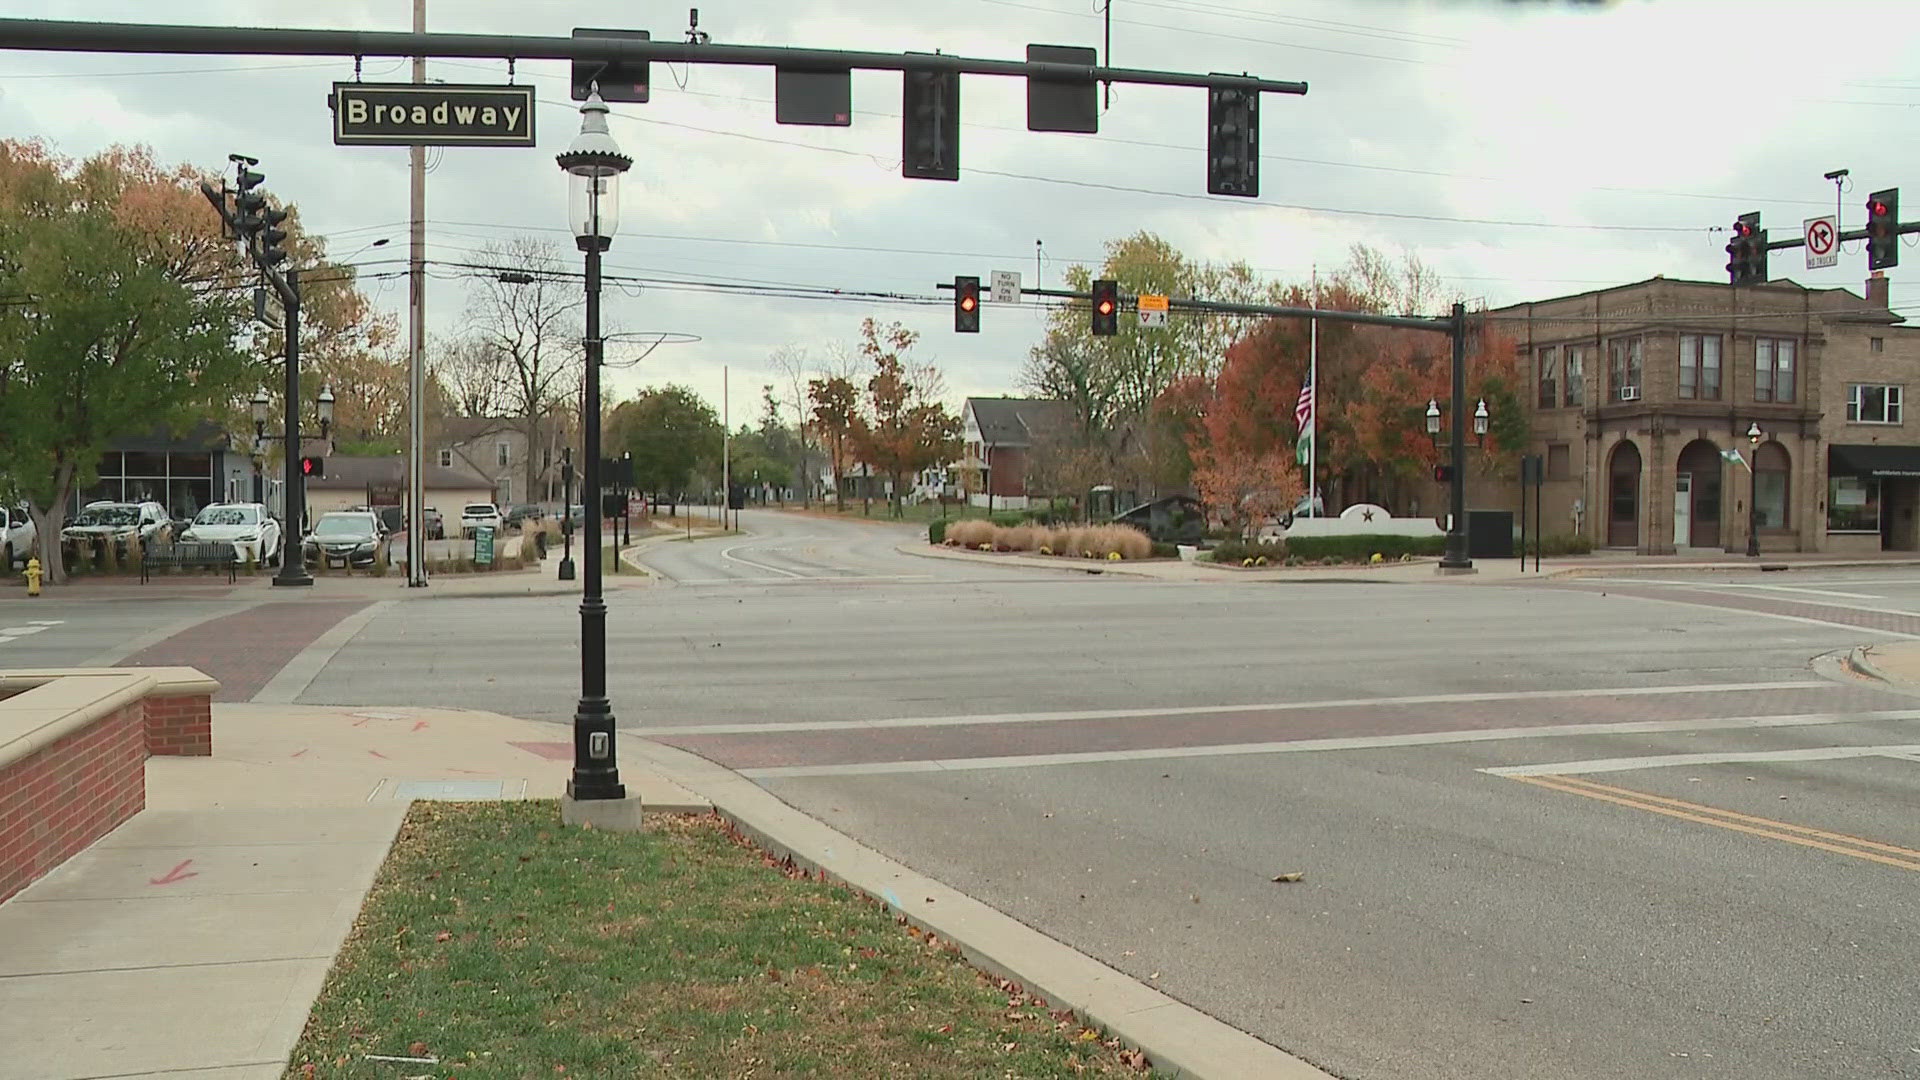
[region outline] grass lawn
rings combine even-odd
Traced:
[[[895,922],[884,907],[843,887],[789,874],[713,817],[649,816],[647,832],[635,836],[561,827],[556,802],[416,803],[312,1012],[287,1077],[447,1078],[650,1077],[1019,1078],[1140,1076],[1139,1055],[969,966],[949,947]],[[421,1059],[385,1062],[366,1055]]]

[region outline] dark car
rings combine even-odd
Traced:
[[[329,567],[370,567],[374,565],[380,544],[385,540],[386,533],[377,515],[368,511],[337,511],[321,514],[303,543],[305,560],[310,563],[323,563]]]
[[[504,525],[508,528],[516,528],[529,523],[538,523],[544,520],[546,512],[542,507],[532,504],[520,504],[510,508],[504,515]]]

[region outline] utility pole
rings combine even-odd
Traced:
[[[723,478],[721,498],[721,523],[724,530],[728,528],[728,519],[731,509],[730,458],[730,393],[728,387],[728,366],[723,364]]]
[[[409,371],[408,576],[408,587],[425,587],[426,581],[424,498],[425,436],[424,308],[425,210],[425,146],[416,143],[410,147]],[[425,34],[426,0],[413,0],[413,33]],[[412,62],[412,82],[425,84],[426,64],[424,55],[416,55]]]

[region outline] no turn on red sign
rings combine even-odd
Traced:
[[[1804,239],[1806,255],[1806,266],[1810,269],[1837,266],[1839,236],[1836,216],[1830,215],[1807,219],[1804,223]]]

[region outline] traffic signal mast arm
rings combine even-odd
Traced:
[[[1104,82],[1196,87],[1304,95],[1308,83],[1219,74],[1197,74],[1043,61],[1007,61],[923,53],[894,53],[603,37],[563,37],[173,25],[0,18],[0,49],[198,55],[302,55],[351,57],[514,58],[519,60],[648,61],[773,67],[957,72],[963,74],[1023,77],[1070,82]]]
[[[1453,333],[1453,319],[1441,317],[1397,316],[1314,308],[1305,308],[1177,298],[1169,297],[1169,310],[1222,314],[1319,319],[1334,322],[1385,326],[1445,333]],[[1022,295],[1081,300],[1092,303],[1092,292],[1023,287],[1020,291]],[[1121,309],[1137,308],[1138,297],[1121,294],[1118,298]],[[955,288],[953,282],[938,282],[935,287],[949,290]]]

